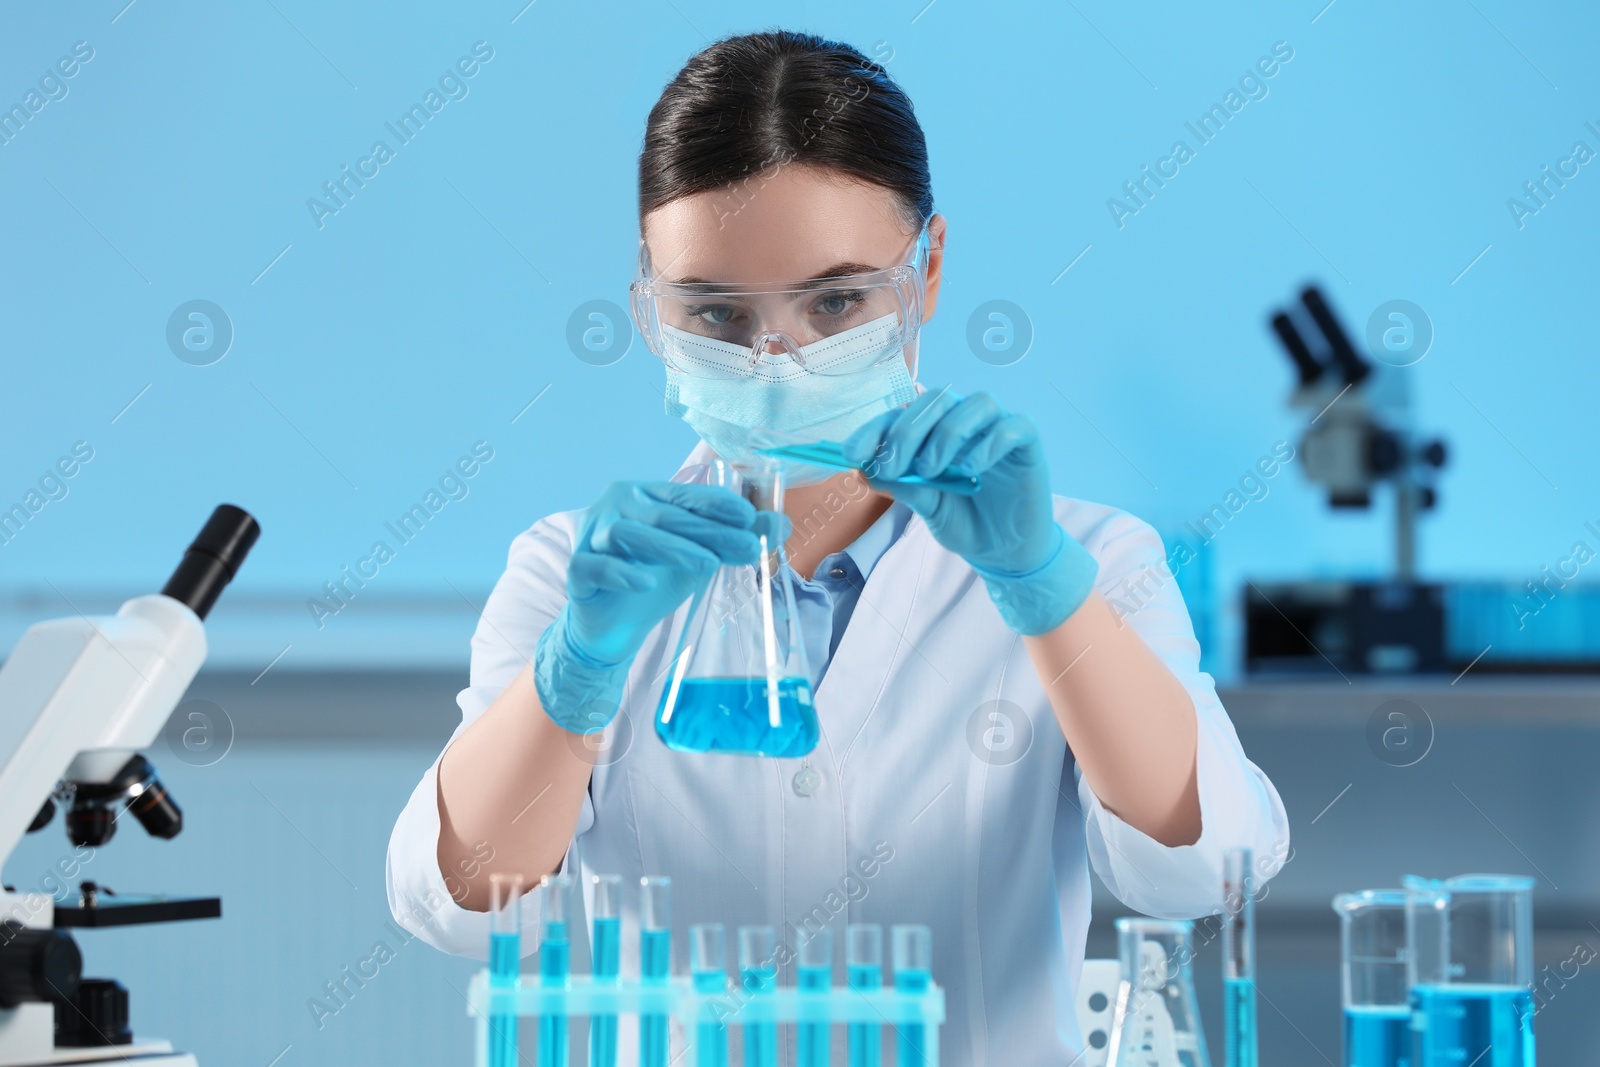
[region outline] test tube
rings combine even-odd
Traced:
[[[593,978],[614,984],[620,973],[621,878],[616,875],[596,875],[592,877],[593,907],[591,949]],[[590,1020],[590,1064],[594,1067],[615,1067],[617,1059],[617,1037],[618,1021],[616,1015],[595,1015]]]
[[[801,994],[827,995],[832,988],[833,932],[831,927],[823,926],[815,932],[802,928],[798,946],[797,985]],[[797,1026],[797,1067],[829,1067],[830,1053],[830,1025],[826,1022],[802,1022]]]
[[[755,998],[770,994],[776,989],[776,931],[769,924],[738,927],[739,962],[741,986],[746,995]],[[777,1067],[777,1028],[774,1022],[755,1021],[744,1025],[744,1067]]]
[[[671,939],[671,879],[665,876],[646,876],[641,878],[640,943],[640,974],[643,983],[665,985],[670,977]],[[667,1067],[669,1059],[668,1017],[657,1012],[640,1015],[639,1067]]]
[[[896,925],[891,928],[892,951],[895,987],[899,992],[922,993],[931,985],[931,930],[924,925]],[[927,1063],[925,1034],[923,1023],[901,1023],[898,1027],[896,1067],[914,1067]]]
[[[541,881],[543,892],[543,918],[539,956],[541,983],[546,986],[564,986],[568,984],[570,973],[570,944],[568,932],[568,912],[572,882],[571,875],[545,875]],[[539,1018],[539,1064],[554,1067],[566,1067],[569,1061],[568,1020],[565,1014],[552,1013]]]
[[[879,990],[882,984],[883,942],[881,925],[864,924],[848,924],[846,931],[847,984],[854,990]],[[851,1023],[848,1027],[848,1067],[881,1067],[881,1027],[871,1023]]]
[[[1343,1018],[1343,1067],[1397,1067],[1411,1060],[1411,1016],[1407,978],[1406,892],[1399,890],[1365,890],[1354,893],[1341,893],[1333,898],[1333,908],[1341,920],[1341,975]]]
[[[725,927],[722,923],[694,924],[689,929],[691,975],[694,988],[701,994],[725,994],[727,990],[726,960],[727,952]],[[697,1023],[697,1067],[728,1067],[727,1035],[724,1025],[705,1013]]]
[[[490,875],[490,906],[489,981],[491,989],[516,989],[520,982],[521,940],[520,906],[523,894],[524,882],[522,874],[497,872]],[[516,1067],[518,1056],[518,1015],[516,1011],[491,1011],[488,1019],[489,1067]]]
[[[1257,1033],[1254,938],[1254,893],[1256,886],[1252,871],[1252,852],[1248,849],[1228,849],[1224,855],[1223,965],[1225,1020],[1226,1067],[1257,1067]]]

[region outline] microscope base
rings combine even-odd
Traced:
[[[173,1053],[173,1043],[155,1038],[134,1038],[132,1045],[111,1045],[104,1048],[54,1048],[42,1057],[25,1055],[20,1060],[0,1042],[0,1067],[109,1067],[112,1063],[126,1067],[200,1067],[200,1062],[188,1053]]]
[[[0,1067],[107,1067],[114,1064],[124,1067],[198,1067],[198,1061],[189,1053],[175,1052],[170,1042],[162,1039],[137,1038],[130,1044],[89,1048],[53,1048],[53,1007],[48,1004],[26,1004],[15,1010],[0,1012]]]

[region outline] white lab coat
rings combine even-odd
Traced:
[[[1157,917],[1198,917],[1220,907],[1224,849],[1249,846],[1269,877],[1289,851],[1287,815],[1272,784],[1245,756],[1209,676],[1198,670],[1199,647],[1157,535],[1145,522],[1106,506],[1056,497],[1055,516],[1100,562],[1097,589],[1125,604],[1141,603],[1126,618],[1189,691],[1199,717],[1197,773],[1204,832],[1194,845],[1166,848],[1106,810],[1079,773],[1020,638],[1005,627],[972,567],[939,545],[918,517],[874,566],[815,698],[823,735],[809,762],[823,777],[813,796],[799,796],[792,783],[802,761],[673,753],[654,734],[654,713],[685,609],[652,632],[632,666],[619,716],[609,728],[562,872],[622,874],[625,888],[623,969],[637,973],[637,883],[643,874],[670,874],[674,884],[674,968],[687,968],[684,940],[690,922],[725,922],[732,954],[739,924],[772,924],[792,949],[795,925],[831,922],[840,981],[846,922],[900,923],[925,923],[933,931],[933,976],[948,994],[942,1062],[996,1067],[1071,1062],[1081,1048],[1073,1000],[1090,916],[1089,863],[1112,892],[1131,908]],[[472,640],[470,686],[460,693],[461,731],[486,709],[531,657],[537,639],[565,602],[565,568],[582,517],[572,512],[549,516],[516,538]],[[485,959],[488,917],[455,906],[437,865],[436,760],[423,776],[393,830],[386,864],[389,902],[398,922],[443,951]],[[525,952],[535,949],[537,900],[525,910]],[[622,1026],[622,1063],[635,1062],[632,1027]],[[708,455],[700,445],[678,476],[686,481]]]

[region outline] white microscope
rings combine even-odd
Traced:
[[[1397,366],[1373,364],[1362,358],[1319,289],[1311,285],[1301,292],[1301,303],[1315,333],[1303,332],[1287,310],[1274,314],[1270,325],[1299,373],[1290,405],[1310,415],[1299,449],[1299,462],[1307,478],[1327,491],[1329,505],[1337,510],[1371,508],[1377,488],[1388,485],[1394,492],[1394,574],[1382,580],[1326,580],[1249,583],[1245,595],[1245,669],[1251,673],[1321,674],[1325,672],[1384,674],[1441,673],[1460,669],[1447,655],[1444,585],[1417,579],[1416,528],[1420,514],[1436,507],[1436,475],[1448,456],[1442,439],[1422,440],[1412,431],[1409,373]],[[1319,352],[1313,352],[1306,338],[1320,335]]]
[[[216,508],[159,594],[136,597],[124,603],[115,616],[59,618],[31,626],[0,669],[0,857],[9,857],[24,834],[46,827],[59,803],[72,844],[97,848],[111,839],[121,815],[128,812],[152,835],[171,839],[182,829],[182,814],[141,752],[155,741],[201,666],[208,651],[203,621],[259,536],[259,526],[247,512],[226,503]],[[128,1064],[140,1067],[198,1067],[195,1058],[160,1039],[135,1038],[128,1022],[128,991],[112,978],[83,979],[81,954],[68,929],[220,917],[219,898],[124,897],[84,881],[78,904],[58,903],[51,895],[0,888],[0,1066]]]

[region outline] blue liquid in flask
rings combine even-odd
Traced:
[[[879,1026],[871,1023],[851,1023],[848,1027],[848,1067],[881,1067],[881,1032]],[[879,965],[852,965],[847,968],[847,980],[850,988],[860,990],[876,990],[882,987],[882,971]]]
[[[781,758],[797,758],[812,752],[820,736],[809,680],[792,677],[779,680],[777,698],[780,724],[772,726],[766,678],[687,678],[666,687],[657,721],[657,733],[669,747],[679,751],[732,753]]]
[[[1253,978],[1230,978],[1225,980],[1225,1033],[1228,1067],[1257,1067],[1256,993]]]
[[[1410,1067],[1412,1049],[1411,1010],[1404,1006],[1361,1006],[1347,1008],[1344,1013],[1344,1067]]]
[[[615,979],[619,976],[621,935],[620,919],[612,916],[593,919],[592,974],[600,979]],[[617,1042],[618,1020],[615,1015],[597,1015],[592,1018],[590,1026],[590,1067],[615,1067],[617,1060]]]
[[[516,986],[520,977],[520,934],[516,932],[491,933],[489,959],[490,985],[499,988],[511,988]],[[489,1019],[489,1067],[516,1067],[518,1056],[518,1017],[516,1013],[492,1012]]]
[[[667,1067],[669,1058],[669,1032],[667,1016],[658,1014],[641,1014],[639,1023],[640,1031],[640,1067]],[[641,931],[641,979],[647,982],[665,983],[669,976],[671,935],[667,929]]]
[[[1412,1009],[1419,1014],[1414,1030],[1414,1067],[1535,1067],[1532,992],[1524,987],[1463,984],[1436,986],[1415,986],[1411,992]]]

